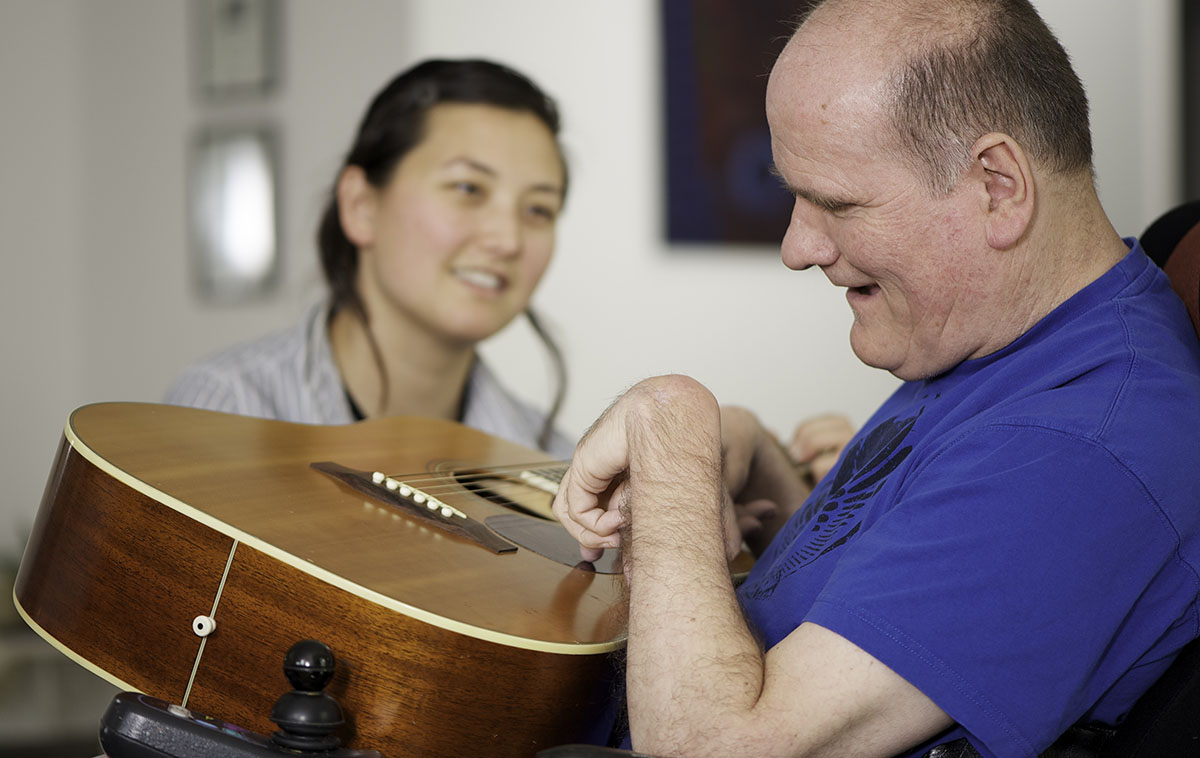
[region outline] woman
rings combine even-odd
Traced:
[[[565,385],[561,358],[527,304],[553,253],[556,221],[567,190],[567,168],[557,137],[560,123],[554,101],[524,76],[504,66],[483,60],[428,60],[399,75],[376,96],[367,111],[335,185],[317,234],[320,257],[330,291],[327,300],[313,307],[297,327],[218,354],[188,368],[166,395],[166,402],[302,423],[333,424],[400,414],[455,419],[494,435],[569,458],[574,444],[552,427]],[[559,387],[548,415],[533,410],[504,389],[476,354],[476,344],[499,331],[523,311],[547,347],[559,372]]]

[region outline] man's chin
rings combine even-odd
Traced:
[[[897,356],[889,354],[888,345],[888,340],[877,338],[869,334],[864,334],[867,330],[856,320],[850,331],[850,345],[857,358],[865,365],[894,373],[895,370],[900,368],[902,361],[897,360]]]
[[[909,381],[925,379],[939,372],[924,370],[920,365],[908,360],[908,355],[897,355],[894,349],[890,350],[888,345],[856,338],[852,328],[851,339],[851,347],[857,358],[867,366],[886,371],[902,381]]]

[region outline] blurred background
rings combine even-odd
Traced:
[[[691,373],[725,402],[748,406],[783,437],[805,416],[834,409],[861,423],[897,383],[890,375],[861,365],[848,348],[849,309],[819,271],[789,272],[771,243],[668,241],[666,221],[662,8],[652,0],[358,0],[281,2],[264,18],[273,52],[269,88],[214,99],[199,81],[223,76],[203,53],[202,26],[229,9],[232,0],[0,0],[0,278],[3,427],[0,462],[0,585],[6,595],[69,412],[84,403],[115,400],[157,401],[184,364],[216,349],[290,324],[323,292],[313,240],[318,215],[367,100],[395,73],[424,57],[490,56],[526,72],[560,101],[572,180],[555,259],[534,301],[565,351],[571,382],[560,423],[579,435],[620,391],[644,376],[668,372]],[[1184,198],[1181,0],[1034,0],[1070,52],[1091,98],[1100,195],[1121,233],[1136,236],[1156,215]],[[189,176],[206,135],[245,129],[271,132],[277,209],[276,262],[262,292],[223,300],[208,294],[193,265],[189,231]],[[0,614],[0,755],[86,755],[111,688],[31,636],[9,611]],[[483,352],[508,385],[536,404],[547,402],[550,367],[528,328],[519,322],[484,345]]]

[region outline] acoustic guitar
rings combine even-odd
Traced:
[[[65,654],[116,685],[206,712],[262,733],[272,733],[271,706],[289,688],[281,667],[287,648],[303,638],[321,639],[335,651],[338,667],[327,692],[341,703],[349,722],[339,734],[349,747],[373,748],[389,756],[528,756],[553,745],[592,740],[613,686],[611,653],[623,647],[625,623],[619,557],[580,566],[577,546],[549,513],[552,492],[562,467],[544,455],[448,421],[402,417],[338,426],[299,425],[174,406],[104,402],[79,408],[68,420],[13,593],[19,612],[35,630]]]

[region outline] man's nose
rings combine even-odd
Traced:
[[[836,245],[827,233],[826,225],[820,216],[822,212],[809,206],[802,200],[797,200],[781,245],[781,259],[788,268],[795,270],[803,270],[813,266],[826,266],[832,264],[838,256]]]

